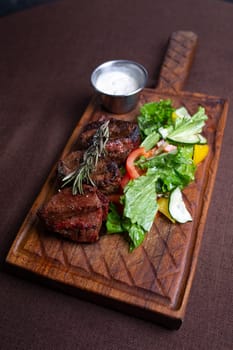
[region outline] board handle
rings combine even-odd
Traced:
[[[163,91],[168,91],[177,92],[182,90],[190,71],[194,56],[197,44],[197,40],[198,38],[196,34],[190,31],[179,31],[172,33],[165,56],[160,72],[159,76],[158,83],[156,90]]]

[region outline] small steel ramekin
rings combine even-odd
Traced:
[[[93,72],[91,76],[91,83],[94,88],[100,95],[103,106],[111,113],[121,114],[126,113],[133,109],[137,104],[140,91],[145,87],[148,78],[148,74],[145,68],[140,64],[132,61],[126,60],[112,60],[104,63],[97,67]],[[104,89],[99,83],[100,79],[107,74],[110,78],[111,73],[118,74],[118,73],[127,77],[134,84],[131,84],[132,90],[129,85],[126,90],[122,85],[125,84],[121,81],[117,91],[113,92],[111,88],[111,82]],[[115,85],[113,80],[112,85]],[[122,91],[120,90],[122,86]]]

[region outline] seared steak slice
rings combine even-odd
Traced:
[[[54,222],[54,224],[52,228],[53,232],[59,233],[66,238],[76,242],[82,242],[89,243],[96,242],[99,238],[99,234],[102,224],[102,209],[100,208],[93,212],[85,213],[80,213],[76,216],[74,216],[68,219],[64,219],[63,221]]]
[[[109,139],[105,147],[109,157],[113,160],[117,161],[118,165],[124,163],[128,155],[131,151],[139,146],[140,142],[140,134],[138,126],[136,123],[114,119],[110,119],[109,126]],[[106,121],[95,121],[86,125],[86,126],[79,137],[78,143],[78,147],[82,149],[87,149],[93,142],[93,137],[98,128]]]
[[[109,158],[100,158],[94,170],[90,173],[91,178],[99,190],[105,194],[117,193],[116,192],[120,190],[119,189],[121,180],[121,176],[119,168],[116,162],[113,161]]]
[[[83,186],[84,194],[73,195],[71,188],[65,188],[56,194],[39,210],[38,215],[45,224],[48,229],[74,241],[79,242],[94,242],[99,239],[99,235],[103,220],[106,219],[106,214],[108,210],[108,199],[95,188],[88,186]]]
[[[57,168],[57,172],[59,180],[62,180],[64,177],[77,169],[82,161],[83,153],[83,151],[76,151],[69,153],[67,156],[62,159],[58,161]]]
[[[118,191],[119,189],[121,178],[120,171],[116,162],[112,161],[109,157],[103,157],[98,160],[98,162],[95,168],[90,174],[91,179],[100,191],[106,194],[114,193]],[[58,162],[58,167],[57,169],[59,182],[67,175],[76,170],[80,165],[82,159],[83,151],[76,151],[71,153],[63,159]]]
[[[97,190],[96,192],[102,204],[102,221],[105,221],[107,218],[109,207],[109,200],[104,193],[100,192],[102,191]]]

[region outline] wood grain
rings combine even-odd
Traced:
[[[157,88],[158,90],[167,92],[170,91],[177,92],[182,90],[187,79],[189,74],[190,70],[194,57],[197,45],[198,38],[196,34],[192,32],[178,31],[179,32],[174,32],[171,36],[166,54],[160,71],[158,83]]]
[[[46,232],[39,221],[36,214],[39,207],[56,191],[55,172],[55,165],[20,229],[13,243],[6,260],[9,265],[31,272],[34,276],[43,277],[52,284],[65,290],[115,308],[162,324],[169,328],[178,329],[183,321],[194,274],[212,192],[219,159],[228,106],[227,100],[202,94],[182,92],[180,90],[188,74],[190,67],[190,58],[193,54],[193,49],[196,45],[196,39],[193,46],[182,45],[188,52],[186,56],[188,61],[184,60],[179,69],[182,77],[179,82],[169,78],[170,82],[166,88],[164,81],[164,67],[161,71],[161,80],[157,89],[143,89],[137,107],[128,114],[113,117],[125,120],[134,120],[138,114],[140,106],[144,103],[168,98],[172,100],[175,107],[184,106],[193,114],[201,104],[205,108],[209,118],[204,131],[209,143],[210,149],[208,156],[198,168],[195,181],[184,192],[185,200],[194,220],[185,224],[172,224],[163,216],[157,215],[152,229],[147,235],[143,245],[130,254],[128,250],[128,245],[120,235],[103,235],[96,244],[76,244]],[[103,115],[113,116],[102,109],[97,97],[94,97],[74,131],[64,149],[62,156],[73,150],[84,125],[88,122],[99,118]],[[169,48],[169,61],[177,50],[173,35],[173,41]],[[183,31],[183,37],[187,38]]]

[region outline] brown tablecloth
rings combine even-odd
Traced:
[[[149,75],[148,86],[155,86],[168,38],[174,30],[191,30],[198,35],[199,43],[186,90],[205,93],[233,99],[233,4],[221,1],[209,0],[186,1],[152,0],[96,0],[90,1],[64,0],[0,18],[0,161],[0,200],[0,350],[57,349],[96,349],[107,350],[126,349],[130,350],[159,349],[220,350],[233,348],[233,224],[232,216],[233,190],[233,115],[230,107],[217,176],[204,234],[197,268],[184,323],[178,331],[169,331],[154,324],[62,293],[25,278],[20,278],[6,271],[4,262],[8,251],[24,218],[45,180],[52,166],[58,158],[75,125],[85,109],[93,93],[90,83],[90,74],[97,65],[107,60],[125,58],[140,62],[147,68]]]

